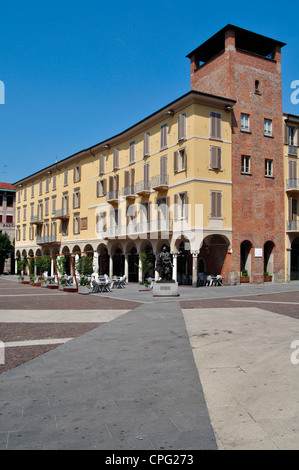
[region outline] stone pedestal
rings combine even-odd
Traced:
[[[177,296],[181,295],[178,292],[178,284],[176,281],[172,280],[173,281],[158,281],[154,283],[153,288],[153,296],[156,297],[162,297]]]

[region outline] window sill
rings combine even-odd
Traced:
[[[264,137],[270,138],[274,139],[274,136],[272,135],[264,134]]]
[[[186,168],[184,168],[182,169],[176,170],[174,173],[176,174],[185,172],[186,170]]]
[[[248,130],[242,129],[240,129],[240,132],[247,134],[252,134],[252,132]]]
[[[219,137],[214,136],[210,136],[209,139],[209,140],[213,140],[219,142],[223,142],[223,139]]]
[[[252,173],[250,172],[242,172],[241,170],[241,175],[252,176]]]
[[[276,178],[272,175],[265,175],[265,178],[271,179],[275,179]]]

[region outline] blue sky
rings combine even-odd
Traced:
[[[0,104],[0,181],[15,182],[51,164],[110,137],[124,130],[190,90],[190,62],[185,56],[219,30],[229,23],[287,43],[282,52],[282,71],[283,111],[299,115],[299,105],[291,104],[291,82],[299,79],[298,8],[289,4],[286,9],[280,1],[276,6],[267,2],[241,4],[236,2],[201,2],[190,0],[155,1],[101,2],[92,0],[78,1],[54,0],[47,2],[27,1],[2,2],[0,20],[0,80],[5,84],[5,104]]]

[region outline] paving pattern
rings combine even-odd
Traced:
[[[141,292],[135,285],[107,294],[82,295],[17,284],[15,278],[0,277],[0,340],[5,346],[5,363],[0,366],[0,397],[2,413],[0,420],[0,449],[217,449],[299,449],[299,399],[298,365],[290,360],[299,356],[290,346],[295,341],[299,350],[299,283],[284,285],[236,286],[221,288],[181,288],[179,299],[154,299],[151,292]]]

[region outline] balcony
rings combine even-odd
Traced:
[[[286,191],[299,191],[299,179],[291,178],[293,179],[288,179],[286,182]]]
[[[125,197],[127,199],[135,199],[136,196],[135,189],[134,185],[130,185],[123,188],[122,193],[123,197]]]
[[[164,190],[168,189],[168,175],[162,174],[152,177],[151,181],[151,185],[153,189],[158,190]]]
[[[287,223],[287,231],[290,232],[298,232],[299,230],[299,221],[297,220],[288,220]]]
[[[109,191],[106,196],[106,201],[110,203],[118,203],[119,199],[119,191],[117,190],[111,190],[113,191]]]
[[[57,243],[57,239],[56,235],[49,235],[51,236],[36,237],[36,243],[39,245],[50,244]]]
[[[298,155],[298,150],[297,146],[292,145],[288,145],[288,155],[295,156],[297,157]]]
[[[54,216],[55,218],[60,219],[68,219],[69,217],[69,209],[67,208],[63,208],[59,210],[57,210],[55,211]]]
[[[39,214],[35,216],[31,216],[30,222],[33,224],[34,224],[38,225],[43,223],[43,218],[41,214]]]
[[[148,181],[140,181],[135,184],[135,193],[139,195],[146,195],[150,194],[150,182]]]

